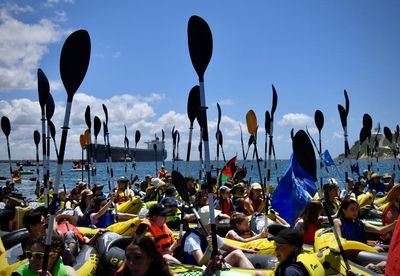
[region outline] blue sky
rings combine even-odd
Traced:
[[[343,90],[347,89],[350,98],[349,131],[350,145],[358,138],[364,112],[372,116],[375,126],[378,122],[393,129],[399,122],[396,110],[400,88],[400,22],[398,1],[146,1],[102,1],[50,0],[46,1],[5,1],[0,7],[0,116],[6,115],[11,119],[12,129],[10,137],[13,158],[34,158],[33,130],[40,127],[39,109],[36,86],[36,69],[42,68],[51,82],[52,94],[56,101],[55,125],[61,127],[66,97],[59,75],[59,57],[62,45],[68,33],[79,28],[87,29],[91,36],[92,52],[88,73],[74,100],[66,158],[80,158],[79,135],[85,130],[84,113],[87,104],[91,105],[93,115],[103,118],[101,104],[105,102],[110,112],[111,145],[123,145],[123,124],[127,125],[131,142],[135,129],[141,130],[144,141],[165,129],[170,156],[171,139],[170,130],[174,124],[181,133],[181,156],[184,156],[189,123],[186,115],[187,95],[192,86],[197,84],[197,77],[190,61],[187,43],[187,20],[194,14],[201,16],[208,22],[213,33],[213,56],[205,75],[206,95],[210,128],[211,156],[215,156],[216,101],[221,104],[223,117],[221,127],[224,137],[224,147],[227,157],[241,152],[239,126],[241,122],[246,142],[248,138],[245,123],[245,113],[253,108],[259,120],[260,152],[264,143],[264,112],[271,107],[271,84],[275,84],[279,99],[275,116],[274,139],[278,158],[288,159],[291,153],[290,128],[300,129],[308,125],[316,138],[316,131],[313,120],[315,110],[320,109],[324,114],[323,145],[335,156],[343,151],[343,139],[337,104],[344,104]],[[197,155],[198,135],[196,131],[192,151]],[[8,158],[6,150],[2,147],[0,159]],[[5,144],[5,138],[1,134],[0,143]]]

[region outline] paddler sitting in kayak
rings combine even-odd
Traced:
[[[230,193],[231,189],[229,187],[225,186],[221,186],[219,189],[219,198],[214,200],[214,205],[215,209],[219,210],[224,214],[231,216],[234,211],[235,213],[235,208],[232,200],[230,197]]]
[[[279,276],[290,275],[302,276],[303,275],[325,275],[323,266],[322,265],[317,258],[310,254],[302,253],[303,239],[301,233],[294,229],[289,228],[282,230],[274,237],[270,238],[270,240],[274,240],[276,245],[275,252],[276,252],[276,256],[279,262],[275,270],[275,275]]]
[[[0,209],[0,230],[3,231],[10,231],[10,223],[14,218],[16,214],[16,207],[19,206],[24,206],[25,202],[24,198],[22,194],[18,192],[10,192],[6,197],[6,203],[4,209]]]
[[[251,232],[250,229],[249,224],[249,220],[248,216],[247,216],[242,213],[233,213],[230,220],[230,225],[232,229],[226,234],[225,238],[236,240],[242,242],[249,242],[257,239],[264,238],[268,237],[268,233],[267,231],[263,231],[256,235]]]
[[[173,252],[181,243],[181,237],[174,241],[173,233],[166,224],[166,217],[170,211],[160,204],[155,204],[150,207],[147,217],[140,223],[136,229],[135,233],[137,236],[144,235],[153,238],[154,241],[158,250],[163,256],[163,257],[169,261],[180,263],[177,259],[172,256]]]
[[[383,183],[381,181],[381,176],[377,173],[373,172],[375,173],[372,173],[368,183],[368,189],[370,192],[375,191],[376,193],[380,192],[384,194],[385,194],[385,187]]]
[[[212,249],[212,244],[211,237],[201,228],[196,228],[186,232],[182,239],[183,257],[182,261],[184,264],[195,265],[206,265],[210,260]],[[218,248],[229,253],[224,258],[227,264],[233,267],[238,267],[243,268],[254,269],[254,267],[244,254],[243,252],[250,253],[255,253],[258,251],[251,249],[246,249],[227,244],[224,244],[223,240],[217,235],[218,244]],[[204,206],[199,211],[200,221],[209,233],[211,229],[209,206]],[[222,213],[218,210],[215,210],[214,213],[216,217],[216,223],[218,223],[218,215]]]
[[[115,202],[116,203],[122,203],[134,197],[136,195],[135,194],[128,186],[128,184],[129,180],[124,176],[122,176],[118,179],[117,183],[117,187],[115,190],[116,195]]]
[[[252,183],[247,197],[245,199],[243,203],[244,205],[244,214],[247,215],[251,215],[255,212],[257,212],[261,213],[264,211],[265,207],[265,203],[263,199],[261,198],[262,190],[262,186],[258,183]]]
[[[358,211],[359,207],[358,203],[354,200],[351,199],[347,201],[343,201],[339,209],[338,218],[334,220],[334,225],[339,235],[344,238],[348,240],[359,241],[357,242],[367,243],[366,231],[374,233],[381,234],[386,233],[393,230],[396,224],[397,220],[390,224],[381,227],[375,226],[365,221],[360,220],[358,217]],[[376,249],[382,251],[378,246]]]
[[[60,234],[53,234],[52,236],[49,256],[47,264],[47,274],[42,273],[42,268],[45,244],[45,236],[43,235],[33,238],[28,241],[27,248],[25,252],[29,262],[22,265],[14,271],[11,275],[19,275],[23,276],[28,275],[45,275],[70,276],[77,275],[76,271],[70,266],[64,265],[62,259],[60,255],[64,247],[63,238]]]
[[[327,183],[323,185],[324,195],[325,200],[328,208],[328,212],[329,212],[331,216],[335,216],[337,213],[340,207],[339,194],[339,187],[337,182],[334,178],[330,178]],[[325,216],[327,216],[325,208],[322,213]]]

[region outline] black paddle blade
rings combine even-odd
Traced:
[[[200,17],[196,16],[191,16],[188,23],[188,41],[189,51],[192,63],[195,70],[199,78],[200,83],[204,81],[204,74],[207,67],[210,61],[212,54],[213,47],[212,34],[207,22]]]
[[[346,90],[344,90],[345,103],[346,117],[349,113],[349,98]]]
[[[277,102],[278,100],[278,96],[275,88],[273,84],[272,87],[272,89],[273,95],[271,111],[271,121],[273,121],[275,110],[276,112]]]
[[[162,129],[161,133],[162,131],[162,142],[164,142],[165,138],[165,133],[163,129]]]
[[[223,144],[223,138],[221,130],[218,129],[216,133],[216,137],[218,145],[222,146]]]
[[[103,110],[104,110],[105,118],[105,124],[108,125],[108,110],[106,106],[104,105],[106,104],[102,104]]]
[[[365,128],[367,130],[371,130],[372,128],[373,123],[372,120],[371,116],[367,113],[366,112],[363,116],[363,128]]]
[[[180,132],[179,134],[178,130],[176,130],[177,142],[178,145],[180,141]]]
[[[1,119],[1,127],[4,134],[7,137],[7,139],[10,134],[11,130],[11,126],[10,121],[8,118],[9,117],[3,116]]]
[[[94,116],[94,133],[95,137],[97,137],[101,129],[101,121],[99,117],[98,116]]]
[[[265,130],[267,134],[270,134],[271,126],[271,117],[269,112],[268,109],[265,113]]]
[[[50,89],[48,80],[44,72],[39,68],[37,72],[38,84],[38,91],[39,103],[41,107],[42,111],[44,111],[44,108],[46,104],[48,96],[50,92]]]
[[[363,127],[360,131],[359,138],[360,146],[368,137],[368,130]]]
[[[345,108],[341,105],[339,103],[338,108],[339,112],[342,126],[343,128],[347,127],[347,114]]]
[[[157,150],[157,144],[153,144],[153,148],[156,153]]]
[[[69,35],[69,36],[64,43],[61,53],[60,62],[60,70],[61,78],[68,95],[67,101],[71,102],[75,93],[81,84],[86,74],[88,67],[90,58],[91,44],[89,35],[86,30],[78,30]]]
[[[198,147],[199,153],[199,158],[202,159],[202,142],[200,142]]]
[[[315,123],[320,133],[324,125],[324,117],[323,113],[319,110],[316,110],[315,113],[314,117]]]
[[[103,134],[105,138],[108,132],[108,128],[107,124],[103,121]]]
[[[136,145],[139,141],[141,137],[141,134],[139,130],[136,130],[135,135],[135,143]],[[163,130],[162,133],[164,133]]]
[[[384,127],[384,134],[387,140],[391,143],[392,143],[392,134],[391,130],[387,127]]]
[[[124,142],[127,148],[128,147],[129,149],[129,141],[128,136],[127,138],[125,135]]]
[[[48,125],[50,130],[50,134],[53,140],[54,138],[55,140],[56,131],[54,123],[50,120],[48,120]]]
[[[177,130],[175,130],[175,125],[172,130],[172,133],[173,145],[177,145],[176,144]]]
[[[192,126],[195,119],[199,117],[200,111],[200,90],[198,85],[197,85],[193,87],[192,88],[189,93],[187,105],[187,112],[190,122],[191,126]]]
[[[249,138],[248,143],[248,147],[249,147],[254,143],[255,139],[255,138],[252,134]]]
[[[91,121],[90,110],[90,106],[88,105],[85,111],[85,120],[86,124],[90,131],[91,127]]]
[[[40,134],[38,130],[35,130],[33,134],[34,142],[36,146],[38,146],[40,142]]]
[[[219,129],[219,127],[221,120],[221,108],[218,102],[217,105],[217,110],[218,114],[217,121],[217,129]]]
[[[295,135],[293,139],[293,152],[296,159],[300,165],[309,175],[313,177],[314,181],[317,181],[316,172],[316,160],[314,150],[311,142],[305,131],[299,130]]]
[[[171,174],[172,179],[172,183],[175,187],[179,195],[182,199],[184,202],[189,203],[189,197],[188,193],[187,182],[186,180],[178,171],[174,170]]]
[[[45,108],[46,108],[46,116],[47,120],[51,120],[52,116],[53,117],[55,109],[55,105],[54,100],[50,92],[48,95],[48,96]]]

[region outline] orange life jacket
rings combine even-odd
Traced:
[[[167,225],[165,224],[161,227],[160,227],[156,225],[152,221],[148,219],[144,219],[139,225],[137,229],[141,229],[141,225],[146,225],[152,235],[158,251],[162,253],[165,249],[170,247],[172,243],[172,239],[170,235],[170,231]]]

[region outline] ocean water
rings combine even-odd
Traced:
[[[81,171],[71,171],[73,162],[65,162],[63,166],[63,175],[60,183],[65,183],[67,191],[74,187],[77,180],[81,178]],[[25,196],[29,199],[34,199],[35,181],[30,181],[29,178],[35,175],[35,171],[33,175],[22,175],[22,184],[16,184],[16,188]],[[276,186],[278,182],[277,178],[282,176],[285,172],[290,160],[277,160],[277,171],[273,162],[271,165],[271,183]],[[156,169],[155,162],[138,162],[136,165],[136,172],[141,181],[148,174],[155,175]],[[322,176],[325,179],[332,177],[336,178],[340,186],[344,188],[344,172],[342,166],[330,166],[328,175],[323,169]],[[114,162],[112,165],[114,173],[114,181],[121,176],[125,176],[129,177],[133,172],[132,166],[130,162],[126,162],[127,168],[127,173],[125,173],[125,166],[124,162]],[[107,163],[97,163],[97,183],[106,184],[104,190],[108,191]],[[251,182],[259,182],[259,176],[256,163],[253,164],[253,170],[251,170],[251,161],[246,161],[247,173],[247,179],[251,178]],[[200,167],[200,161],[190,161],[188,165],[188,174],[198,179]],[[386,172],[392,173],[392,160],[381,160],[379,163],[379,171],[381,175]],[[9,167],[8,163],[0,163],[0,176],[4,176],[9,177]],[[185,175],[185,162],[179,161],[175,163],[175,167],[181,174]],[[57,162],[51,162],[50,167],[50,177],[55,178]],[[360,171],[367,168],[367,160],[359,161],[360,167]],[[170,173],[172,169],[172,161],[165,161],[165,167]],[[217,162],[212,162],[213,166],[223,167],[224,163],[220,161],[218,166]],[[260,164],[263,176],[265,175],[264,162]],[[36,170],[35,166],[31,167],[24,167],[25,170]],[[87,181],[88,177],[87,172],[84,172],[84,181]],[[40,171],[40,177],[42,177],[43,167],[39,167]],[[376,163],[373,163],[373,170],[377,171]],[[238,160],[237,164],[241,166],[244,161]],[[4,185],[6,181],[0,181],[0,186]],[[13,164],[13,169],[17,169],[16,164]],[[158,168],[162,164],[158,161]],[[318,170],[318,178],[321,174]],[[59,189],[62,189],[61,184]]]

